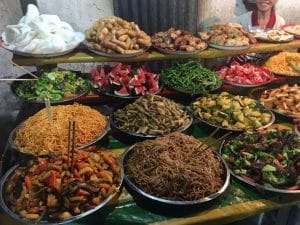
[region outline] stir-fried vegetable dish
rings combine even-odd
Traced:
[[[226,92],[222,92],[221,94],[213,94],[203,97],[198,98],[197,100],[193,102],[192,107],[194,111],[201,119],[206,121],[209,123],[219,126],[232,129],[245,130],[251,130],[259,128],[264,126],[268,124],[272,121],[272,117],[271,113],[264,108],[258,103],[254,100],[250,98],[242,96],[234,96]]]
[[[54,70],[50,72],[46,72],[42,73],[38,80],[32,80],[27,81],[19,82],[16,88],[16,92],[17,96],[21,97],[28,100],[37,100],[42,101],[46,98],[52,101],[57,101],[66,98],[73,97],[88,90],[88,82],[84,79],[77,76],[75,72],[65,70],[61,71],[57,70]]]
[[[251,134],[248,133],[242,134],[236,138],[229,141],[224,145],[222,152],[222,156],[235,174],[243,178],[247,181],[263,185],[266,187],[294,190],[300,190],[300,140],[292,131],[284,130],[271,129],[269,130],[263,130],[257,133]]]
[[[24,218],[31,220],[48,220],[53,221],[66,219],[72,216],[77,215],[94,208],[105,200],[109,196],[118,191],[121,181],[121,167],[116,157],[112,152],[96,149],[87,149],[84,151],[77,151],[74,153],[73,168],[70,166],[71,162],[66,155],[62,155],[53,157],[38,158],[33,161],[26,167],[18,167],[9,178],[6,185],[5,194],[7,202],[11,210]]]
[[[193,61],[190,61],[185,63],[177,63],[171,67],[163,70],[161,76],[161,80],[168,86],[174,89],[184,93],[193,94],[203,94],[216,89],[220,87],[222,83],[222,81],[215,72],[201,66],[201,64]]]

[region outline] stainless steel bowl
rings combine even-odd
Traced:
[[[102,202],[94,208],[72,217],[62,220],[56,221],[58,220],[52,221],[42,220],[38,222],[24,218],[12,211],[9,207],[6,200],[5,191],[8,179],[13,174],[16,169],[20,167],[20,164],[18,164],[12,167],[5,173],[0,182],[0,205],[4,211],[6,213],[11,217],[16,220],[22,223],[26,224],[30,224],[34,225],[39,224],[45,225],[64,224],[80,219],[98,211],[98,213],[101,213],[108,204],[111,201],[118,196],[120,191],[121,191],[123,179],[123,170],[121,173],[121,178],[119,186],[117,187],[118,191],[110,195]]]
[[[115,130],[121,133],[129,138],[135,138],[141,140],[147,139],[151,139],[164,135],[156,134],[148,134],[136,133],[128,131],[121,129],[115,124],[114,117],[114,113],[115,113],[117,109],[123,108],[125,105],[122,104],[115,108],[111,113],[109,117],[110,117],[110,125],[112,130]],[[188,113],[190,120],[188,124],[186,126],[178,128],[178,130],[176,131],[183,132],[185,131],[192,125],[193,121],[193,115],[187,110],[185,111]]]
[[[224,168],[225,173],[224,173],[222,178],[223,178],[224,183],[222,187],[216,192],[210,195],[200,199],[196,199],[191,201],[167,200],[169,199],[167,199],[155,196],[146,192],[139,187],[127,176],[125,168],[123,170],[124,173],[123,176],[125,183],[127,186],[127,190],[131,191],[133,196],[136,196],[137,199],[144,199],[148,200],[148,202],[160,205],[165,206],[169,209],[169,208],[174,209],[182,209],[192,207],[198,207],[204,204],[214,200],[218,198],[220,195],[224,193],[229,185],[230,181],[230,174],[229,169],[225,161],[221,158],[220,154],[214,151],[213,152],[220,160]],[[121,163],[123,166],[126,165],[126,161],[128,157],[129,152],[136,146],[134,145],[130,147],[123,153],[123,154],[121,158]]]
[[[14,138],[15,140],[17,130],[24,124],[22,123],[17,126],[17,127],[13,129],[9,136],[8,141],[9,144],[12,150],[16,151],[20,154],[30,156],[37,156],[37,155],[29,153],[30,152],[24,152],[19,149],[14,143]],[[103,132],[98,137],[83,145],[76,148],[75,150],[81,150],[90,146],[94,144],[104,138],[106,135],[110,130],[109,118],[107,118],[107,121],[106,126]],[[37,136],[36,138],[38,138]]]
[[[259,192],[264,194],[264,193],[268,192],[280,194],[287,194],[298,195],[300,194],[300,190],[289,190],[276,188],[266,187],[263,185],[257,183],[251,182],[236,174],[229,168],[231,174],[234,178],[248,186],[253,188],[255,189]],[[225,139],[221,144],[219,149],[219,153],[222,154],[224,146],[225,145],[227,141]]]

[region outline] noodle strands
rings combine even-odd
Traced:
[[[190,136],[178,132],[174,132],[165,136],[157,138],[153,140],[148,140],[135,144],[125,157],[124,164],[124,171],[129,180],[145,192],[157,197],[170,200],[181,201],[192,201],[201,199],[219,191],[225,183],[224,179],[225,169],[221,161],[210,148],[203,152],[201,146],[202,142]],[[204,144],[205,148],[209,147]]]
[[[79,148],[90,143],[106,132],[108,122],[106,117],[96,110],[90,107],[75,103],[72,105],[65,105],[51,106],[53,121],[52,123],[49,122],[46,109],[43,109],[22,123],[16,131],[12,146],[22,152],[37,155],[44,155],[58,151],[63,153],[67,153],[68,139],[68,133],[69,121],[75,121],[76,125],[75,149]]]

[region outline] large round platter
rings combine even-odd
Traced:
[[[236,132],[240,132],[247,131],[250,129],[244,129],[230,128],[223,126],[215,124],[212,123],[206,120],[201,118],[194,110],[193,105],[193,101],[190,106],[190,108],[195,118],[201,122],[202,122],[212,127],[218,128],[224,130]],[[271,110],[267,110],[266,108],[265,112],[267,112],[271,115],[271,119],[268,123],[261,127],[255,129],[253,130],[263,129],[268,127],[272,125],[275,121],[275,116]],[[257,100],[257,106],[261,108],[265,108],[260,104]]]
[[[2,208],[9,216],[18,221],[25,224],[40,224],[45,225],[64,224],[80,219],[89,215],[97,211],[101,212],[102,208],[108,204],[115,196],[117,196],[118,192],[116,192],[110,195],[98,205],[96,207],[77,215],[68,218],[60,221],[56,221],[50,222],[52,221],[42,220],[38,222],[38,223],[32,220],[26,219],[21,217],[15,213],[9,208],[7,204],[6,197],[4,194],[6,188],[7,182],[9,178],[17,168],[21,167],[20,166],[19,163],[8,170],[2,178],[0,182],[0,204]],[[117,189],[120,191],[123,180],[123,171],[121,171],[121,178],[120,183]]]
[[[270,29],[272,30],[263,31],[255,33],[254,32],[254,36],[258,41],[272,43],[285,43],[290,42],[294,40],[294,35],[289,33],[282,30],[274,30]],[[279,38],[285,36],[283,35],[287,36],[283,39],[275,39],[269,38],[269,35],[274,35],[274,33],[276,33],[275,36]]]
[[[118,107],[114,109],[110,115],[110,124],[111,128],[116,130],[130,137],[132,137],[142,139],[152,139],[158,137],[163,135],[155,134],[147,134],[137,133],[126,131],[122,129],[121,129],[115,124],[114,119],[114,114],[117,109],[122,108],[126,105],[124,105],[123,104]],[[192,125],[193,121],[193,116],[189,111],[185,111],[188,113],[190,119],[189,123],[185,126],[183,127],[181,127],[176,131],[181,132],[182,132],[186,130]]]
[[[287,39],[283,40],[273,40],[268,38],[260,37],[259,36],[255,38],[257,39],[257,40],[262,42],[273,43],[286,43],[290,42],[294,40],[294,36],[291,37]]]
[[[238,180],[247,185],[254,188],[260,192],[264,193],[264,192],[268,191],[269,192],[284,194],[300,194],[300,190],[290,190],[282,189],[267,187],[263,185],[257,183],[251,182],[248,180],[236,174],[231,170],[230,166],[228,166],[230,171],[231,175]],[[224,145],[225,145],[227,141],[225,139],[221,144],[220,147],[219,152],[222,156]]]
[[[165,49],[157,47],[154,44],[153,46],[156,50],[162,53],[176,55],[188,55],[199,54],[197,53],[204,51],[207,47],[207,43],[206,46],[203,50],[190,51],[192,52],[186,51],[177,51]]]
[[[284,85],[285,84],[289,84],[289,85],[298,83],[300,83],[293,80],[292,80],[284,83],[276,82],[269,84],[266,86],[262,87],[258,87],[253,89],[249,91],[249,95],[250,97],[259,101],[260,97],[264,91],[271,89],[278,88]],[[280,116],[284,117],[285,118],[291,119],[296,117],[298,117],[287,112],[282,112],[275,109],[269,109]]]
[[[138,51],[134,53],[130,54],[124,54],[110,53],[102,52],[95,49],[89,44],[88,44],[84,42],[83,41],[84,46],[90,51],[98,55],[106,57],[117,58],[127,58],[134,57],[138,56],[142,54],[148,50],[148,48],[146,49],[141,49]]]
[[[48,58],[55,57],[67,54],[71,52],[79,46],[80,44],[84,39],[84,34],[79,32],[76,32],[75,34],[76,42],[74,42],[68,45],[65,50],[60,52],[46,53],[47,54],[37,53],[24,52],[22,51],[14,50],[14,46],[10,45],[2,40],[1,47],[5,48],[6,50],[10,51],[14,54],[27,57],[44,58]]]
[[[136,95],[122,96],[118,95],[108,92],[107,92],[100,88],[95,88],[97,89],[94,89],[97,93],[105,95],[116,98],[125,99],[136,99],[142,96],[143,95]],[[147,93],[144,95],[151,94],[157,94],[162,91],[163,87],[163,85],[160,85],[160,86],[157,91],[151,93]]]
[[[236,83],[229,81],[225,79],[223,79],[223,81],[226,85],[227,84],[238,87],[250,88],[262,86],[272,83],[275,80],[270,80],[266,82],[257,84],[244,84]]]
[[[139,198],[144,198],[153,202],[157,203],[161,203],[172,207],[179,207],[181,206],[186,207],[190,206],[203,204],[213,200],[215,199],[223,193],[224,193],[227,188],[229,184],[230,178],[230,174],[228,166],[218,153],[213,151],[213,152],[220,160],[224,168],[225,173],[223,176],[224,185],[216,192],[210,195],[200,199],[189,201],[182,201],[170,200],[158,197],[145,192],[131,181],[126,174],[125,168],[124,170],[123,168],[124,175],[123,173],[123,178],[126,184],[137,194]],[[130,152],[134,147],[136,145],[132,145],[134,146],[129,147],[123,154],[121,158],[121,162],[123,166],[126,164],[126,161]]]
[[[24,152],[19,149],[14,143],[14,138],[15,140],[17,130],[24,124],[22,123],[21,123],[10,133],[9,137],[8,142],[12,150],[14,150],[21,154],[29,156],[37,156],[37,155],[28,152]],[[107,121],[106,126],[104,130],[98,137],[83,145],[76,148],[75,150],[81,150],[86,148],[94,144],[102,139],[108,132],[110,129],[109,120],[107,117]],[[42,154],[38,156],[46,155],[50,155],[53,153],[55,154],[55,152],[49,152],[48,154]]]
[[[300,26],[300,24],[286,24],[282,26],[281,25],[281,29],[282,29],[287,32],[293,35],[294,35],[295,38],[300,39],[300,34],[299,33],[295,33],[290,31],[289,28],[296,26]]]
[[[224,50],[242,50],[250,48],[250,45],[240,46],[229,46],[219,45],[211,43],[208,43],[208,47],[209,46],[213,48]]]
[[[87,90],[83,90],[71,97],[62,98],[62,99],[55,101],[50,101],[51,104],[60,104],[72,102],[76,101],[76,100],[85,95],[89,92],[88,88]],[[41,104],[45,104],[45,101],[40,99],[31,99],[33,100],[26,99],[21,97],[16,94],[16,89],[18,86],[22,81],[13,81],[10,86],[11,90],[16,97],[26,102],[33,103]],[[33,79],[33,77],[29,74],[25,74],[20,76],[16,79]],[[74,72],[78,75],[77,76],[84,78],[80,72]],[[34,72],[33,74],[38,74]]]

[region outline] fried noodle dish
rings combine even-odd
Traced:
[[[16,148],[22,152],[37,155],[47,154],[56,151],[67,152],[68,134],[68,127],[69,121],[76,121],[76,134],[75,147],[77,148],[86,144],[94,140],[104,132],[107,126],[107,118],[99,112],[87,106],[76,104],[71,105],[67,105],[51,106],[53,121],[49,123],[47,110],[43,109],[25,121],[16,132],[16,134],[13,143]]]
[[[207,145],[192,137],[178,132],[175,132],[168,135],[151,140],[147,140],[136,144],[130,151],[127,158],[124,163],[125,174],[131,181],[145,192],[155,196],[170,200],[187,201],[194,201],[210,195],[220,190],[224,183],[223,175],[225,169],[220,161],[210,148],[206,149]]]

